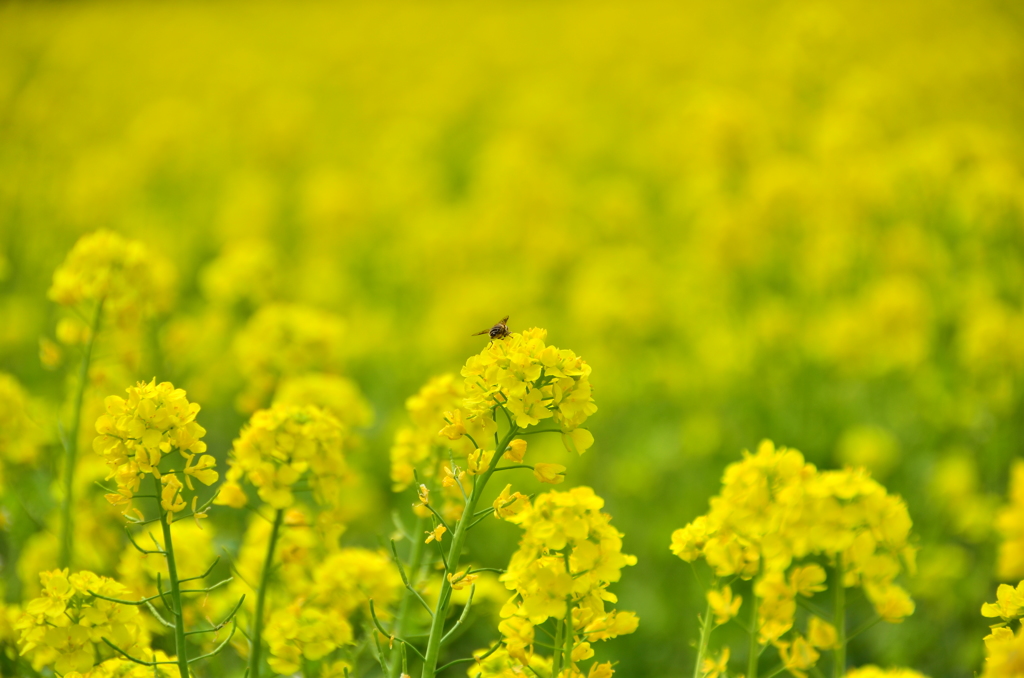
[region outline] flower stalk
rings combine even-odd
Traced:
[[[170,524],[173,519],[173,513],[164,510],[160,497],[162,488],[160,479],[152,475],[155,490],[157,507],[164,540],[164,554],[166,558],[170,588],[170,600],[173,606],[169,608],[174,621],[174,630],[176,659],[181,678],[189,678],[188,660],[181,591],[174,551]]]
[[[701,678],[703,674],[701,670],[707,650],[711,633],[713,629],[711,620],[712,616],[712,606],[708,601],[702,620],[701,629],[696,660],[694,670],[694,678]]]
[[[79,369],[79,377],[72,410],[71,426],[64,436],[65,460],[63,479],[63,501],[61,509],[59,568],[70,567],[73,557],[73,518],[72,514],[74,469],[76,464],[78,437],[81,421],[81,414],[93,348],[100,324],[103,307],[103,298],[97,302]]]
[[[836,575],[834,617],[833,624],[836,630],[837,645],[834,654],[833,678],[841,678],[845,675],[846,653],[846,645],[847,641],[846,632],[845,597],[845,588],[843,582],[843,563],[842,554],[837,554],[836,559]]]
[[[271,570],[272,570],[274,553],[284,515],[284,509],[277,509],[268,543],[267,553],[257,593],[255,615],[252,623],[250,639],[251,643],[248,674],[252,678],[260,678],[261,640],[263,631],[264,611]]]
[[[404,637],[408,613],[413,601],[413,592],[405,588],[402,593],[396,617],[392,626],[392,635],[399,637]],[[421,568],[424,549],[423,539],[413,538],[411,542],[408,567],[409,585],[415,587],[417,574]],[[400,667],[398,659],[403,658],[402,650],[404,642],[392,651],[392,661],[389,673],[390,678],[398,678],[403,673],[408,673]],[[425,521],[423,517],[418,517],[412,535],[422,534]]]
[[[471,492],[466,502],[465,509],[456,526],[451,544],[446,560],[446,569],[431,625],[422,672],[422,678],[434,678],[436,673],[441,641],[444,636],[444,624],[450,604],[452,587],[447,575],[457,572],[469,527],[473,521],[478,503],[485,487],[502,457],[501,451],[505,450],[518,433],[518,428],[513,424],[503,440],[496,447],[496,452],[486,471],[475,479]],[[253,678],[259,678],[253,674]]]

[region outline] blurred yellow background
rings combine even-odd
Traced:
[[[569,469],[568,483],[595,487],[639,562],[617,586],[621,608],[638,611],[641,629],[604,649],[622,676],[674,676],[689,670],[701,597],[688,566],[668,553],[669,533],[705,511],[724,467],[764,437],[799,449],[822,468],[861,463],[908,504],[921,545],[916,614],[900,626],[876,627],[852,642],[851,663],[905,664],[934,676],[967,675],[979,668],[986,625],[977,612],[997,582],[1024,575],[997,573],[995,517],[1005,500],[1010,461],[1024,452],[1024,8],[1010,1],[947,2],[464,2],[3,3],[0,7],[0,364],[43,402],[60,403],[65,372],[40,365],[40,337],[54,352],[56,309],[44,298],[52,273],[80,234],[104,227],[142,241],[172,264],[174,298],[133,364],[132,378],[171,380],[202,405],[211,448],[221,459],[244,418],[235,408],[244,380],[230,347],[255,310],[270,302],[298,303],[338,314],[343,354],[331,357],[367,394],[377,414],[364,452],[379,486],[360,532],[368,543],[388,528],[390,506],[408,507],[409,497],[388,494],[387,453],[406,398],[433,374],[455,371],[482,343],[468,336],[508,314],[510,328],[546,327],[552,344],[573,350],[593,365],[595,446],[578,460],[550,450]],[[492,537],[480,558],[505,563],[518,534]],[[4,545],[6,579],[29,528],[20,529]],[[466,647],[484,647],[492,636],[479,627]]]

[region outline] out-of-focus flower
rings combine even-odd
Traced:
[[[93,667],[99,652],[109,653],[102,639],[107,638],[127,652],[132,652],[137,645],[145,645],[148,639],[143,635],[138,607],[105,600],[97,596],[120,599],[130,596],[129,590],[114,580],[85,571],[69,574],[67,569],[39,573],[43,588],[41,596],[28,602],[15,628],[20,632],[19,645],[21,654],[28,657],[37,671],[50,666],[57,672],[65,675],[73,671],[86,673]]]
[[[48,295],[51,300],[64,306],[75,307],[83,303],[103,303],[104,313],[118,325],[129,325],[144,317],[167,309],[171,302],[174,279],[173,269],[168,261],[137,241],[130,241],[111,231],[100,230],[82,237],[71,250],[62,265],[56,269]]]
[[[241,483],[243,479],[255,487],[260,499],[275,509],[286,509],[295,503],[294,485],[306,477],[319,504],[326,506],[335,506],[340,498],[341,484],[346,466],[343,451],[344,428],[333,416],[316,407],[276,405],[271,408],[254,413],[231,450],[224,488],[215,503],[231,505],[244,504]]]
[[[264,405],[283,378],[318,372],[331,373],[340,371],[345,327],[341,319],[328,312],[293,304],[270,304],[259,309],[235,338],[233,349],[241,372],[246,382],[246,389],[238,398],[237,403],[242,412],[251,412]]]

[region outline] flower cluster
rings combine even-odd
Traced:
[[[93,442],[93,449],[104,458],[117,484],[117,492],[106,495],[111,504],[123,507],[125,513],[133,509],[132,502],[144,477],[149,473],[161,483],[160,504],[165,513],[175,513],[184,510],[187,504],[182,495],[185,489],[192,493],[191,506],[195,512],[197,500],[193,479],[209,486],[219,478],[214,457],[205,453],[207,446],[201,439],[207,431],[195,421],[200,406],[187,400],[185,391],[174,387],[169,381],[156,384],[155,379],[148,383],[142,382],[127,389],[128,399],[109,395],[105,400],[106,414],[99,417],[96,423],[97,436]],[[172,468],[161,470],[160,465],[175,449],[184,461],[184,466],[179,470]]]
[[[981,615],[991,618],[1001,618],[1002,622],[993,626],[989,635],[984,638],[986,649],[986,657],[982,678],[1010,678],[1021,675],[1024,670],[1024,627],[1019,623],[1024,613],[1024,580],[1015,587],[1005,584],[998,586],[996,603],[985,603],[981,609]],[[1018,621],[1018,627],[1016,632],[1009,626]]]
[[[85,571],[69,574],[67,569],[41,572],[40,577],[43,587],[42,595],[28,602],[24,613],[15,625],[20,634],[19,643],[21,654],[30,658],[35,669],[50,666],[59,674],[66,675],[71,672],[87,673],[92,668],[100,651],[106,651],[105,638],[129,653],[138,645],[149,644],[142,630],[138,607],[123,605],[100,597],[122,599],[129,594],[128,589],[114,580]]]
[[[238,408],[244,412],[251,412],[264,405],[283,377],[322,371],[331,373],[340,369],[342,339],[345,332],[344,323],[336,316],[328,312],[293,304],[271,304],[260,308],[236,337],[233,346],[240,370],[246,381],[246,389],[237,399]]]
[[[516,426],[522,429],[551,418],[562,432],[566,447],[581,454],[593,444],[593,438],[589,431],[579,428],[597,408],[593,401],[590,380],[591,367],[573,352],[546,345],[546,329],[534,328],[489,343],[479,354],[469,358],[460,372],[465,379],[465,397],[460,407],[446,414],[447,425],[441,433],[455,441],[467,434],[483,446],[497,428],[496,409],[500,404],[509,412]]]
[[[571,621],[571,642],[571,661],[566,657],[566,666],[593,657],[592,642],[631,633],[637,629],[638,619],[634,613],[606,609],[605,602],[616,602],[616,596],[607,590],[609,585],[619,580],[622,568],[636,563],[636,557],[621,552],[622,536],[610,523],[610,516],[601,512],[605,502],[588,487],[577,487],[565,492],[547,492],[505,519],[520,526],[525,531],[506,571],[499,579],[515,594],[502,609],[499,630],[503,637],[503,645],[510,662],[526,668],[533,661],[535,628],[551,619],[557,624]]]
[[[102,303],[106,314],[120,325],[130,325],[140,317],[164,310],[170,305],[173,286],[173,270],[166,260],[156,255],[140,242],[128,240],[113,232],[101,230],[80,238],[69,253],[61,266],[56,269],[48,295],[51,300],[64,306],[76,307],[84,302]]]
[[[403,581],[387,554],[359,548],[343,548],[327,556],[290,587],[294,602],[289,606],[275,611],[269,621],[265,635],[272,656],[269,661],[272,668],[282,674],[292,674],[300,669],[303,658],[312,661],[321,660],[342,646],[353,643],[354,633],[352,619],[356,612],[366,607],[369,600],[374,600],[379,616],[386,616],[388,607],[397,599]]]
[[[905,590],[893,581],[900,572],[915,568],[915,548],[909,544],[911,522],[905,504],[859,470],[820,472],[796,450],[776,449],[770,441],[763,441],[754,455],[745,452],[743,460],[726,468],[721,493],[710,500],[710,512],[672,534],[671,551],[689,563],[702,556],[718,578],[735,577],[754,580],[753,593],[758,599],[758,634],[760,642],[775,644],[786,667],[800,675],[818,660],[818,650],[836,646],[836,630],[827,622],[813,616],[805,635],[796,632],[784,639],[793,628],[798,595],[808,598],[826,589],[826,571],[812,558],[823,557],[840,569],[841,577],[832,586],[861,586],[882,620],[897,623],[913,612],[914,604]],[[719,624],[735,615],[741,603],[726,586],[709,594],[708,600]]]
[[[295,503],[295,485],[306,476],[319,504],[330,506],[337,503],[341,481],[345,468],[343,452],[343,428],[336,418],[315,406],[275,405],[269,409],[256,411],[235,441],[229,457],[229,469],[216,503],[239,508],[245,506],[247,499],[241,485],[243,478],[255,487],[261,500],[276,509],[286,509]]]
[[[279,286],[279,256],[271,243],[263,240],[237,240],[229,243],[221,254],[201,271],[199,281],[204,297],[219,307],[231,306],[241,303],[246,303],[254,307],[271,300]]]

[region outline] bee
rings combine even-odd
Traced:
[[[509,316],[505,316],[492,327],[473,334],[472,336],[477,336],[487,334],[492,340],[499,339],[503,339],[511,334],[510,333],[506,323],[507,323]]]

